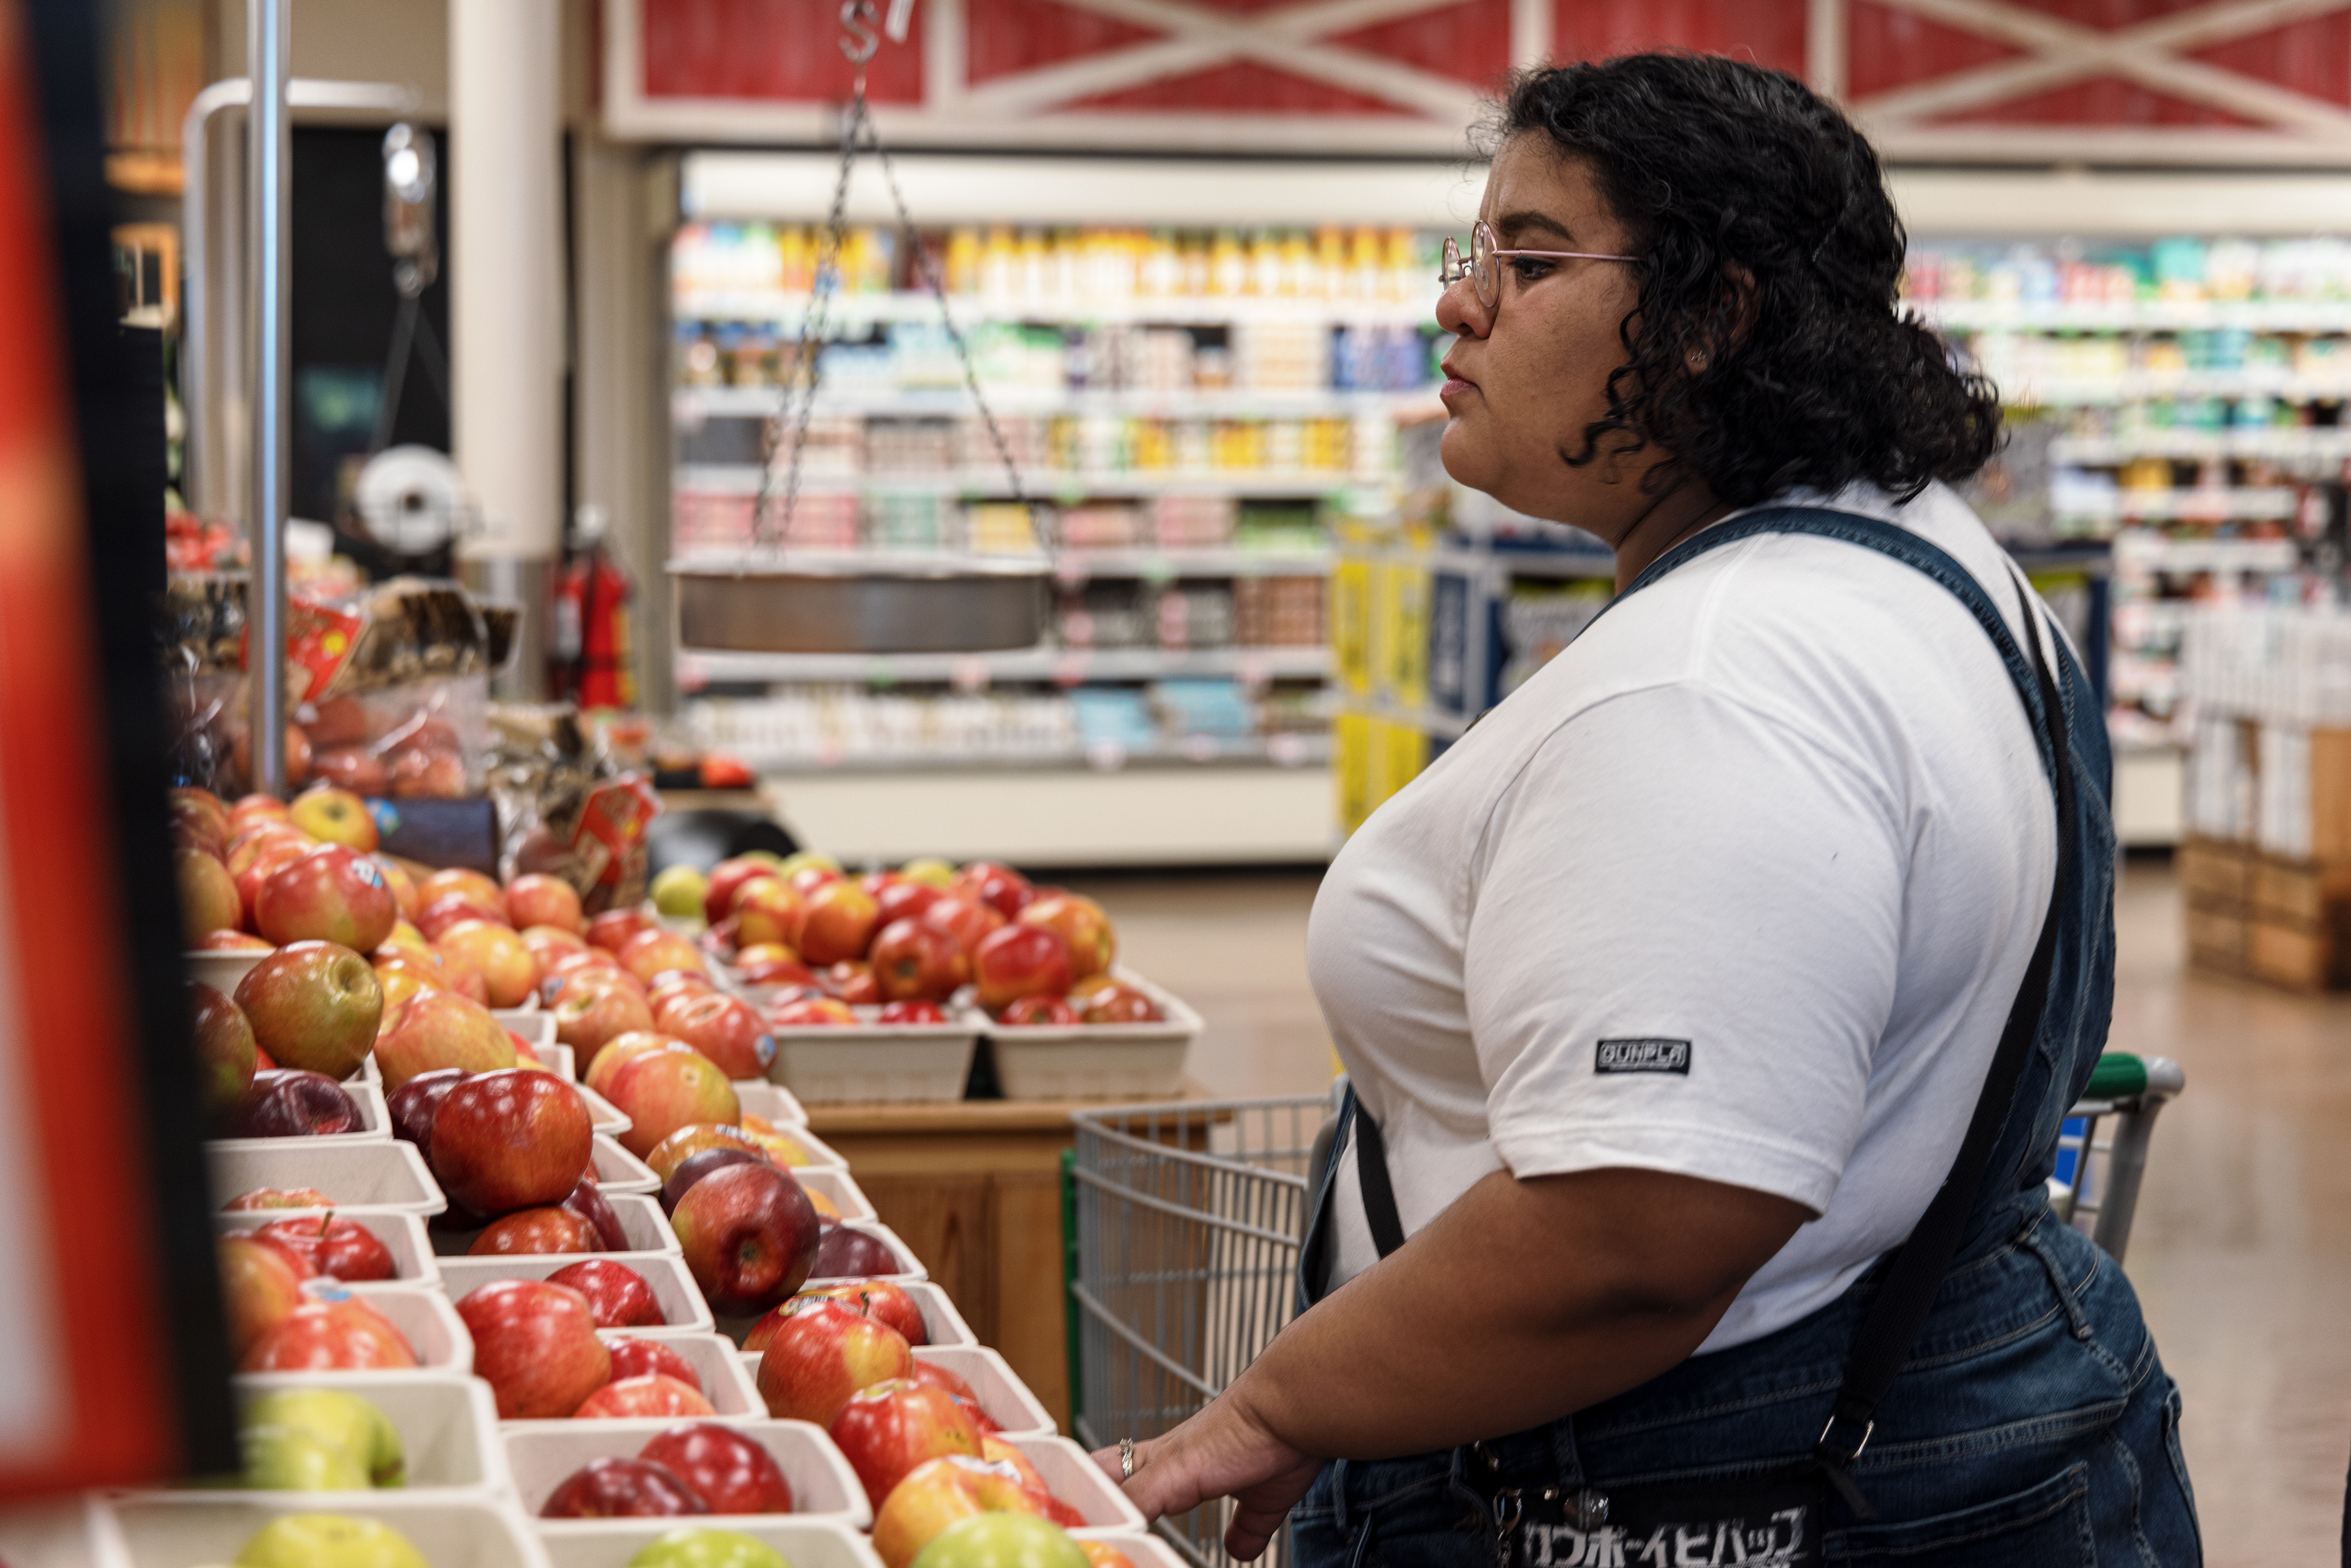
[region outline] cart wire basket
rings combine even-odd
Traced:
[[[1297,1258],[1309,1205],[1308,1176],[1317,1133],[1332,1112],[1329,1095],[1161,1104],[1078,1111],[1071,1173],[1073,1257],[1071,1271],[1074,1430],[1088,1448],[1162,1435],[1203,1407],[1251,1362],[1293,1314]],[[1159,1521],[1160,1534],[1201,1568],[1223,1568],[1229,1561],[1222,1547],[1228,1501]],[[1277,1565],[1288,1558],[1287,1531],[1263,1561]]]
[[[1196,1413],[1240,1374],[1295,1312],[1295,1270],[1311,1200],[1308,1184],[1334,1096],[1119,1106],[1075,1113],[1067,1202],[1073,1429],[1089,1448],[1159,1436]],[[2051,1198],[2062,1220],[2085,1231],[2117,1261],[2125,1256],[2157,1113],[2184,1088],[2184,1071],[2169,1059],[2106,1052],[2063,1127]],[[1222,1544],[1228,1501],[1158,1521],[1158,1532],[1199,1568],[1231,1568]],[[1264,1560],[1277,1568],[1290,1558],[1286,1529]]]

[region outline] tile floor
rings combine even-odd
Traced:
[[[2312,999],[2184,972],[2178,892],[2166,864],[2132,861],[2121,883],[2115,1047],[2172,1057],[2185,1065],[2189,1088],[2159,1122],[2129,1254],[2129,1270],[2187,1405],[2183,1432],[2214,1568],[2336,1562],[2351,1428],[2351,998]],[[1191,999],[1210,1022],[1192,1058],[1191,1075],[1217,1096],[1311,1094],[1322,1089],[1331,1070],[1327,1040],[1303,976],[1304,929],[1315,879],[1302,873],[1083,879],[1120,916],[1128,960]]]

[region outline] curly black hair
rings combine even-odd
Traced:
[[[1585,427],[1582,452],[1561,454],[1572,465],[1593,461],[1601,441],[1622,434],[1611,453],[1630,455],[1653,442],[1673,456],[1657,479],[1677,471],[1702,478],[1721,500],[1743,507],[1797,486],[1832,492],[1864,478],[1907,499],[1935,480],[1960,481],[1983,466],[2001,443],[2001,404],[1991,382],[1955,367],[1943,342],[1896,302],[1907,237],[1888,197],[1875,149],[1836,108],[1786,74],[1716,56],[1656,51],[1531,71],[1517,77],[1490,134],[1543,134],[1561,152],[1587,160],[1602,194],[1635,236],[1639,302],[1618,329],[1628,359],[1608,377],[1608,416]]]

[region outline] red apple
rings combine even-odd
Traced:
[[[643,1458],[604,1457],[590,1461],[557,1486],[539,1512],[546,1519],[666,1517],[708,1513],[709,1506],[692,1486],[664,1464]]]
[[[388,766],[390,794],[396,799],[422,798],[452,799],[462,797],[468,791],[464,759],[453,752],[402,747],[391,752]]]
[[[706,1058],[681,1043],[671,1041],[659,1050],[646,1051],[626,1060],[610,1078],[604,1096],[632,1122],[618,1141],[641,1158],[677,1128],[699,1123],[734,1123],[741,1112],[737,1096],[725,1072]]]
[[[572,1085],[540,1071],[505,1070],[478,1072],[450,1088],[437,1111],[428,1147],[431,1166],[448,1197],[475,1213],[490,1216],[558,1204],[568,1196],[592,1158],[592,1134],[586,1106]]]
[[[414,915],[422,910],[423,903],[417,882],[407,868],[407,864],[394,857],[380,852],[371,857],[383,872],[403,921],[413,922]]]
[[[292,1249],[306,1258],[316,1273],[348,1282],[392,1280],[396,1277],[396,1265],[391,1250],[376,1234],[350,1218],[329,1214],[321,1217],[277,1220],[261,1227],[258,1233]]]
[[[250,821],[264,819],[284,821],[287,819],[288,810],[285,803],[273,796],[256,791],[244,795],[229,805],[227,811],[228,827],[232,834]]]
[[[319,1189],[309,1187],[285,1188],[263,1187],[249,1190],[235,1197],[223,1206],[223,1212],[246,1211],[275,1208],[322,1208],[333,1207],[333,1200]]]
[[[1007,924],[1006,918],[990,905],[955,896],[941,898],[925,909],[920,918],[948,932],[968,952],[974,951],[986,937]]]
[[[392,930],[399,912],[380,867],[365,856],[340,844],[324,844],[266,876],[257,890],[254,914],[259,934],[282,946],[308,939],[329,941],[360,953],[372,951]]]
[[[207,1120],[215,1121],[232,1113],[246,1094],[256,1071],[256,1038],[242,1009],[229,998],[209,985],[192,981],[189,986],[193,1043],[199,1068],[201,1108]]]
[[[464,867],[451,867],[431,872],[421,883],[419,890],[421,900],[427,905],[442,897],[455,894],[469,897],[477,903],[500,911],[502,919],[504,893],[497,882],[486,873]]]
[[[532,925],[520,927],[518,934],[525,946],[543,967],[550,966],[555,957],[564,953],[588,950],[586,941],[577,931],[549,925]]]
[[[611,1418],[632,1419],[712,1416],[717,1412],[697,1387],[663,1375],[654,1374],[617,1380],[592,1394],[572,1414],[579,1419]]]
[[[185,821],[197,828],[205,837],[225,843],[231,833],[229,808],[213,791],[199,787],[183,786],[173,788],[169,793],[168,805],[172,820],[175,824]]]
[[[777,945],[797,948],[802,942],[807,906],[800,894],[780,877],[764,876],[751,879],[737,889],[730,917],[735,942],[741,948]]]
[[[202,849],[182,848],[174,852],[173,860],[184,937],[191,941],[214,930],[235,930],[243,917],[243,903],[233,876],[217,855]]]
[[[707,965],[692,940],[680,934],[656,928],[640,932],[627,940],[617,953],[622,967],[648,986],[658,975],[674,970],[705,970]]]
[[[793,1301],[837,1300],[898,1330],[914,1347],[928,1344],[927,1326],[914,1298],[901,1285],[882,1280],[865,1280],[853,1282],[806,1288]]]
[[[467,920],[447,926],[435,941],[436,949],[471,965],[482,975],[490,1006],[499,1009],[516,1009],[528,1002],[538,988],[538,963],[512,927],[486,921]]]
[[[653,926],[641,909],[632,907],[607,911],[589,919],[584,928],[584,936],[590,946],[616,953],[631,937]]]
[[[679,1127],[644,1156],[649,1168],[664,1182],[695,1155],[716,1148],[734,1148],[767,1158],[752,1132],[737,1124],[705,1123]]]
[[[1060,893],[1037,898],[1019,912],[1016,923],[1045,928],[1060,936],[1070,951],[1073,975],[1079,978],[1108,971],[1116,953],[1114,931],[1105,913],[1093,901],[1076,894]]]
[[[959,869],[951,890],[955,895],[990,906],[1008,921],[1014,919],[1034,896],[1034,890],[1027,879],[1007,866],[985,862],[973,862]]]
[[[1131,987],[1115,983],[1096,988],[1086,998],[1081,1016],[1083,1021],[1090,1024],[1148,1023],[1164,1021],[1164,1012],[1147,995]]]
[[[644,984],[621,967],[611,955],[600,948],[559,951],[541,959],[541,1004],[550,1009],[576,990],[618,986],[643,998],[647,993]]]
[[[580,1066],[580,1082],[601,1095],[606,1092],[612,1076],[622,1064],[636,1054],[681,1042],[650,1029],[630,1030],[613,1037],[590,1057],[584,1059]]]
[[[971,960],[956,939],[945,929],[907,916],[882,927],[872,946],[872,970],[882,998],[893,1002],[911,1000],[944,1001],[970,978]]]
[[[857,1026],[861,1021],[850,1007],[836,998],[820,997],[798,999],[778,1008],[772,1015],[771,1020],[777,1028],[837,1027]]]
[[[904,1272],[908,1268],[880,1238],[845,1224],[833,1223],[823,1225],[817,1263],[811,1277],[828,1280],[863,1280]]]
[[[364,703],[359,696],[349,694],[322,700],[312,706],[311,716],[303,726],[317,747],[354,746],[376,737]]]
[[[413,1350],[397,1328],[361,1300],[303,1301],[261,1334],[238,1360],[239,1372],[269,1372],[387,1369],[413,1369],[418,1364]]]
[[[763,1352],[757,1376],[758,1386],[772,1417],[809,1420],[826,1427],[858,1390],[886,1380],[911,1376],[915,1362],[904,1338],[888,1326],[836,1303],[796,1312],[782,1322]]]
[[[947,1368],[933,1362],[917,1361],[914,1375],[914,1381],[949,1394],[977,1407],[978,1397],[967,1382]]]
[[[578,933],[585,922],[578,892],[568,883],[545,873],[527,873],[517,877],[505,890],[505,905],[509,921],[517,928],[544,925]]]
[[[676,1166],[666,1178],[658,1196],[664,1213],[674,1214],[678,1202],[694,1185],[715,1171],[729,1165],[745,1164],[766,1166],[771,1164],[764,1154],[747,1148],[715,1147],[699,1150]]]
[[[447,894],[422,904],[413,922],[427,940],[435,942],[455,926],[469,921],[477,921],[498,925],[506,924],[502,899],[491,904],[465,894]]]
[[[887,1568],[909,1568],[919,1551],[950,1526],[987,1513],[1007,1512],[1054,1518],[1058,1506],[1050,1497],[1028,1487],[1014,1469],[971,1456],[949,1455],[926,1461],[909,1473],[884,1500],[876,1516],[871,1542]]]
[[[649,1284],[641,1273],[619,1262],[602,1259],[590,1259],[561,1268],[547,1276],[548,1281],[574,1288],[586,1297],[599,1329],[664,1325],[667,1321]]]
[[[798,948],[805,963],[820,968],[843,960],[862,958],[871,944],[879,915],[873,898],[853,883],[836,881],[823,883],[808,898]]]
[[[981,1005],[993,1012],[1026,995],[1065,995],[1074,978],[1068,946],[1056,933],[1038,926],[1009,925],[985,937],[974,953],[974,972]]]
[[[303,792],[289,806],[289,821],[318,839],[342,846],[364,856],[373,853],[379,843],[378,827],[364,800],[349,789],[333,787],[332,783]]]
[[[611,1357],[613,1382],[659,1374],[703,1393],[699,1378],[691,1363],[666,1343],[622,1334],[611,1334],[605,1340]]]
[[[732,1427],[700,1421],[677,1425],[653,1437],[641,1451],[641,1458],[669,1467],[717,1514],[790,1513],[793,1506],[791,1490],[768,1448]]]
[[[233,1234],[221,1238],[216,1247],[231,1355],[239,1360],[268,1331],[303,1301],[300,1288],[307,1264],[285,1247],[249,1234]]]
[[[918,1464],[951,1454],[981,1457],[981,1433],[967,1413],[949,1394],[910,1380],[891,1380],[871,1385],[852,1396],[828,1427],[829,1434],[856,1472],[872,1504],[878,1509],[896,1485]]]
[[[615,1213],[592,1176],[583,1176],[560,1206],[590,1222],[606,1251],[623,1251],[631,1249],[629,1239]]]
[[[566,1417],[611,1379],[612,1356],[596,1334],[591,1308],[581,1292],[542,1281],[507,1280],[482,1285],[455,1303],[475,1343],[474,1374],[491,1383],[501,1419]]]
[[[706,879],[704,910],[705,923],[715,925],[731,915],[737,889],[754,879],[773,874],[773,866],[765,860],[739,856],[722,861],[711,869]]]
[[[508,1032],[485,1007],[452,990],[428,990],[413,997],[376,1040],[375,1053],[387,1092],[395,1091],[417,1075],[435,1069],[458,1068],[473,1073],[513,1068],[516,1059]]]
[[[937,1004],[930,1001],[903,1001],[887,1004],[877,1013],[876,1023],[887,1026],[934,1026],[946,1023],[946,1015]]]
[[[258,929],[257,907],[261,888],[275,874],[309,853],[317,846],[306,838],[296,838],[293,830],[256,840],[241,871],[236,863],[237,852],[233,849],[228,866],[239,893],[242,924],[248,929]]]
[[[340,793],[348,793],[354,797],[381,797],[388,792],[390,775],[382,760],[365,746],[338,747],[315,752],[311,771],[313,779]]]
[[[925,883],[893,881],[876,895],[877,919],[883,927],[903,919],[916,919],[946,896],[944,890]]]
[[[365,1130],[360,1108],[340,1083],[324,1074],[298,1070],[257,1071],[246,1094],[231,1113],[224,1129],[228,1137],[253,1138],[330,1135],[358,1133]]]
[[[820,985],[815,973],[795,958],[775,958],[740,966],[737,972],[745,985],[769,987],[798,987],[815,989]]]
[[[674,1001],[692,997],[724,994],[705,972],[673,971],[663,976],[648,989],[645,1000],[658,1020],[664,1008]]]
[[[818,1218],[799,1181],[771,1166],[736,1164],[712,1172],[694,1184],[680,1199],[671,1218],[684,1260],[714,1312],[730,1316],[760,1312],[790,1296],[807,1280],[819,1250]]]
[[[552,1207],[520,1209],[492,1221],[466,1249],[469,1256],[542,1255],[601,1251],[602,1244],[593,1224],[572,1209]]]
[[[775,1057],[775,1043],[768,1026],[759,1013],[738,998],[714,992],[692,996],[678,996],[664,1007],[655,1009],[655,1026],[710,1059],[731,1080],[764,1079]]]
[[[1079,1014],[1066,998],[1048,994],[1034,994],[1019,998],[1002,1009],[998,1017],[999,1022],[1008,1027],[1071,1026],[1079,1022]]]
[[[844,880],[841,872],[836,868],[827,865],[811,864],[803,866],[790,873],[789,880],[790,886],[806,901],[818,888]]]
[[[421,1152],[429,1151],[433,1126],[442,1102],[456,1084],[471,1075],[463,1069],[438,1069],[416,1074],[386,1097],[395,1137],[416,1145]]]
[[[829,967],[820,977],[822,985],[836,998],[851,1006],[878,1005],[883,998],[872,965],[862,960],[841,960]]]

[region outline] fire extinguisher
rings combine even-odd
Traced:
[[[626,605],[633,588],[626,573],[608,557],[604,546],[605,515],[602,507],[591,505],[580,507],[573,551],[556,585],[549,689],[571,698],[580,709],[633,707],[637,695],[629,647]]]

